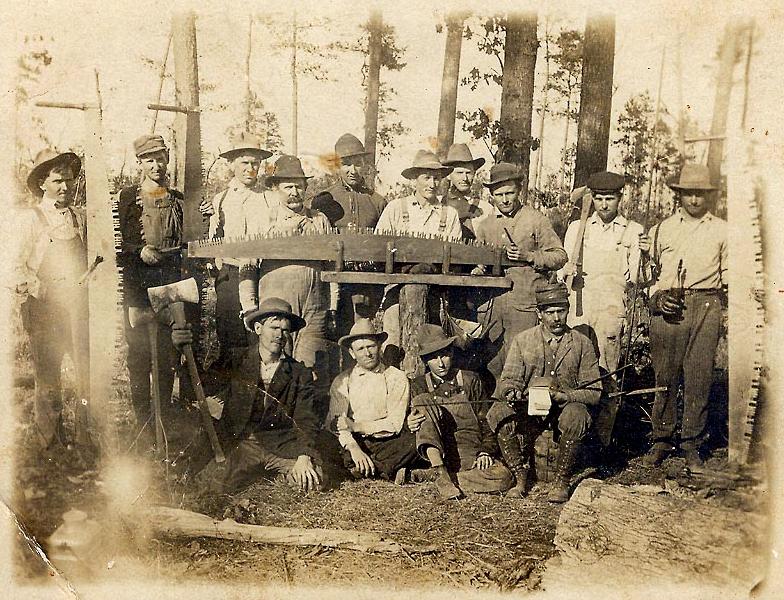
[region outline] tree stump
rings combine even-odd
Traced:
[[[727,508],[712,501],[685,494],[674,494],[656,486],[628,486],[604,483],[595,479],[587,479],[581,483],[563,509],[556,529],[555,544],[561,555],[559,565],[551,563],[543,581],[549,592],[561,585],[574,585],[575,580],[614,585],[690,585],[726,586],[749,590],[763,577],[765,566],[763,551],[767,518],[760,514]]]
[[[410,379],[424,374],[424,365],[419,356],[419,347],[417,336],[421,328],[426,322],[428,286],[421,284],[406,284],[401,286],[399,294],[399,300],[401,347],[404,353],[401,367]]]

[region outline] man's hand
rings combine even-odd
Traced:
[[[157,248],[153,246],[149,245],[145,245],[140,252],[140,256],[143,262],[148,265],[157,265],[161,261],[163,256]]]
[[[683,305],[682,303],[672,290],[660,290],[655,292],[651,300],[651,307],[654,313],[657,313],[669,316],[679,315],[683,309]]]
[[[560,405],[565,405],[569,400],[569,396],[565,392],[558,390],[550,390],[550,394],[553,401]]]
[[[301,490],[306,492],[317,489],[320,484],[320,479],[315,469],[310,456],[306,455],[300,455],[291,470],[290,474]]]
[[[328,310],[326,313],[325,327],[326,331],[325,332],[327,339],[333,340],[337,339],[337,310]]]
[[[494,459],[486,453],[480,453],[475,460],[473,464],[472,468],[476,468],[482,470],[489,468],[494,464]]]
[[[357,445],[353,447],[349,448],[352,460],[359,471],[364,477],[370,477],[375,475],[375,465],[369,456]]]
[[[199,210],[203,217],[211,217],[214,213],[214,209],[212,201],[210,199],[204,198],[201,202],[199,206]]]
[[[472,269],[470,273],[471,275],[478,276],[482,276],[486,275],[486,267],[483,265],[478,265]]]
[[[644,233],[639,234],[639,247],[641,254],[646,255],[650,253],[651,246],[651,242],[649,236]]]
[[[563,273],[565,277],[577,275],[577,265],[571,262],[567,262],[562,269]]]
[[[354,430],[354,421],[346,415],[341,415],[337,417],[336,424],[337,429],[343,431],[343,430],[351,432],[355,431]]]
[[[523,251],[514,243],[506,247],[506,253],[508,258],[513,261],[520,262],[531,262],[531,256],[530,252]]]
[[[504,397],[506,402],[511,406],[513,403],[523,401],[524,397],[523,391],[518,389],[510,389],[505,392]]]
[[[182,353],[182,349],[185,345],[192,344],[193,340],[193,336],[190,324],[186,324],[185,326],[179,326],[175,323],[172,327],[172,344]]]
[[[406,421],[408,428],[412,433],[416,433],[420,429],[423,422],[425,421],[426,417],[424,413],[420,412],[418,408],[414,407],[408,415]]]

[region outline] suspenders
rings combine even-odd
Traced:
[[[447,208],[444,204],[439,205],[440,217],[438,229],[438,233],[441,234],[446,230],[447,218]],[[405,231],[408,230],[409,222],[410,218],[406,199],[404,199],[402,203],[402,214],[401,216]]]

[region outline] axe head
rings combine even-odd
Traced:
[[[177,302],[199,303],[199,291],[195,278],[190,278],[175,283],[154,287],[148,289],[148,296],[153,310],[157,313],[168,305]]]

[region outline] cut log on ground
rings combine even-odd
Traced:
[[[263,526],[237,523],[234,519],[218,520],[203,514],[185,510],[161,506],[154,506],[123,517],[126,522],[136,521],[149,531],[150,535],[168,538],[182,538],[207,537],[259,543],[301,546],[318,546],[367,552],[402,553],[427,553],[435,551],[433,547],[406,546],[371,532],[336,529],[313,529]]]
[[[761,514],[730,509],[712,502],[673,495],[656,486],[628,486],[604,483],[595,479],[587,479],[580,484],[562,512],[556,529],[555,544],[561,555],[560,564],[549,567],[543,583],[549,592],[578,575],[582,581],[596,576],[605,585],[655,585],[724,586],[749,590],[764,576],[764,548],[767,519]]]

